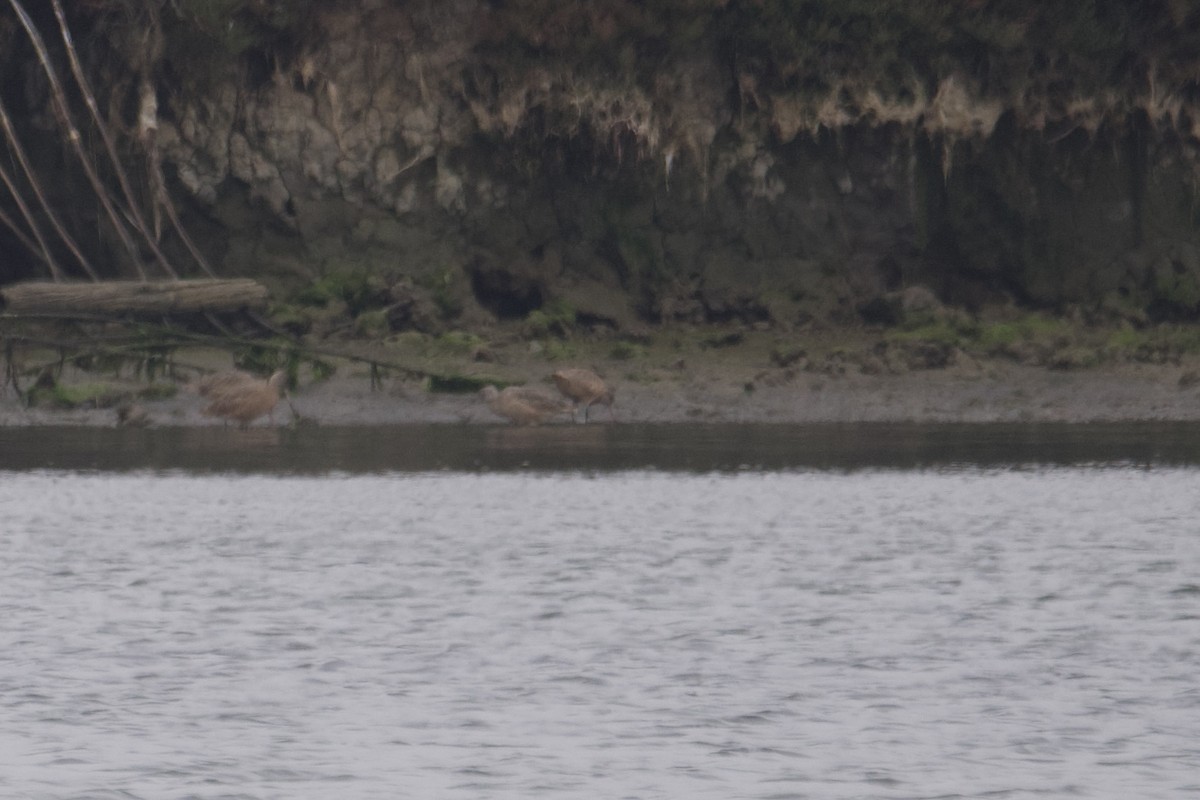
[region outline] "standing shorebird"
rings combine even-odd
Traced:
[[[600,376],[590,370],[578,368],[568,368],[554,372],[552,377],[559,391],[573,402],[572,418],[582,404],[585,415],[585,422],[588,421],[590,407],[597,404],[606,406],[612,419],[615,398],[615,393]]]
[[[286,371],[278,370],[265,381],[241,372],[224,373],[210,377],[197,386],[197,391],[212,400],[202,413],[208,416],[218,416],[238,422],[240,428],[245,429],[252,422],[266,413],[273,425],[273,411],[283,394],[287,379]]]
[[[262,381],[255,376],[238,370],[230,370],[204,376],[187,385],[188,389],[203,397],[215,398],[232,390],[240,387],[251,386]]]
[[[490,385],[483,388],[480,394],[492,412],[519,425],[536,425],[554,416],[571,412],[571,406],[552,396],[535,388],[521,387],[508,387],[500,391],[494,386]]]

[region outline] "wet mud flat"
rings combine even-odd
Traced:
[[[1200,420],[1200,385],[1194,384],[1195,365],[1118,364],[1075,371],[1053,370],[999,361],[893,375],[795,373],[766,380],[751,366],[697,363],[684,372],[632,376],[615,366],[605,371],[617,394],[613,416],[595,408],[590,425],[637,423],[707,423],[784,424],[886,422],[934,423],[1183,421]],[[362,371],[343,370],[324,380],[299,383],[276,408],[272,417],[257,419],[251,427],[434,424],[502,424],[475,392],[449,393],[430,391],[426,382],[397,376],[374,382]],[[119,423],[115,408],[26,408],[10,386],[0,391],[0,426],[114,426]],[[155,427],[223,426],[223,421],[203,415],[204,400],[183,388],[168,397],[140,402],[146,412],[145,424]],[[554,390],[545,364],[528,366],[519,374],[525,383]],[[583,424],[581,414],[577,423],[567,415],[548,422],[552,425]]]

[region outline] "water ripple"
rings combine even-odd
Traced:
[[[1195,470],[1063,470],[672,475],[390,474],[339,479],[214,475],[10,473],[0,485],[0,609],[6,641],[0,651],[0,795],[23,798],[552,798],[579,797],[695,798],[1174,797],[1197,792],[1199,692],[1195,687],[1200,559]]]

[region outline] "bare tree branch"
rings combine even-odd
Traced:
[[[154,205],[156,232],[160,223],[158,213],[160,208],[165,212],[176,233],[198,265],[211,277],[217,276],[182,224],[166,188],[166,183],[163,177],[160,153],[157,140],[158,126],[157,103],[155,91],[148,75],[143,74],[140,90],[137,136],[145,152]],[[157,51],[161,46],[161,29],[158,17],[151,6],[150,12],[152,19],[151,31],[158,45],[150,49]]]
[[[33,254],[45,259],[45,255],[40,252],[39,246],[33,239],[29,238],[15,221],[0,206],[0,223],[10,230],[10,231],[24,247]],[[8,176],[0,176],[1,180]],[[4,171],[0,166],[0,172]],[[9,180],[3,180],[7,184]]]
[[[9,142],[12,152],[21,166],[30,185],[52,227],[75,257],[88,275],[94,280],[99,280],[99,276],[60,220],[43,192],[35,171],[31,167],[4,104],[0,101],[0,126]],[[39,229],[29,212],[10,177],[5,175],[2,180],[8,186],[40,245],[42,259],[47,263],[55,280],[59,280],[64,276],[53,258]]]
[[[0,166],[0,181],[7,187],[37,242],[29,239],[15,222],[0,210],[0,219],[34,255],[38,256],[46,263],[55,282],[60,282],[63,278],[63,273],[54,259],[37,223],[7,170]]]
[[[132,224],[142,235],[164,269],[174,277],[179,277],[157,245],[157,237],[149,229],[141,212],[138,200],[134,193],[114,144],[79,61],[60,0],[51,0],[52,5],[66,49],[69,65],[84,101],[91,115],[114,168],[114,173],[125,197]],[[159,197],[153,197],[152,202],[157,202]],[[208,267],[203,261],[201,266]]]
[[[52,63],[43,39],[19,0],[9,0],[9,5],[13,8],[31,40],[52,89],[51,95],[59,122],[63,129],[67,141],[75,151],[90,182],[114,229],[133,260],[134,265],[143,280],[147,278],[139,252],[104,185],[83,148],[81,136],[72,119],[62,84]],[[176,278],[170,265],[163,261],[164,268]]]

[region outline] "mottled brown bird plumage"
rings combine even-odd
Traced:
[[[211,402],[202,412],[209,416],[217,416],[238,422],[240,428],[246,428],[252,422],[266,413],[273,423],[273,411],[280,399],[285,388],[287,376],[281,369],[265,381],[244,373],[222,373],[200,382],[206,385],[196,387],[199,393],[210,398]]]
[[[606,406],[609,411],[610,419],[613,415],[613,408],[615,393],[598,374],[590,370],[579,368],[566,368],[554,372],[552,377],[559,391],[574,404],[573,417],[581,405],[585,414],[585,423],[588,419],[590,407],[597,404]]]
[[[572,407],[547,393],[534,388],[524,387],[508,387],[502,390],[490,385],[481,390],[481,395],[492,412],[519,425],[536,425],[554,416],[571,412]]]
[[[245,372],[234,370],[216,373],[202,377],[188,385],[191,390],[203,397],[216,397],[232,389],[242,386],[246,386],[261,382],[261,380],[255,376]]]

